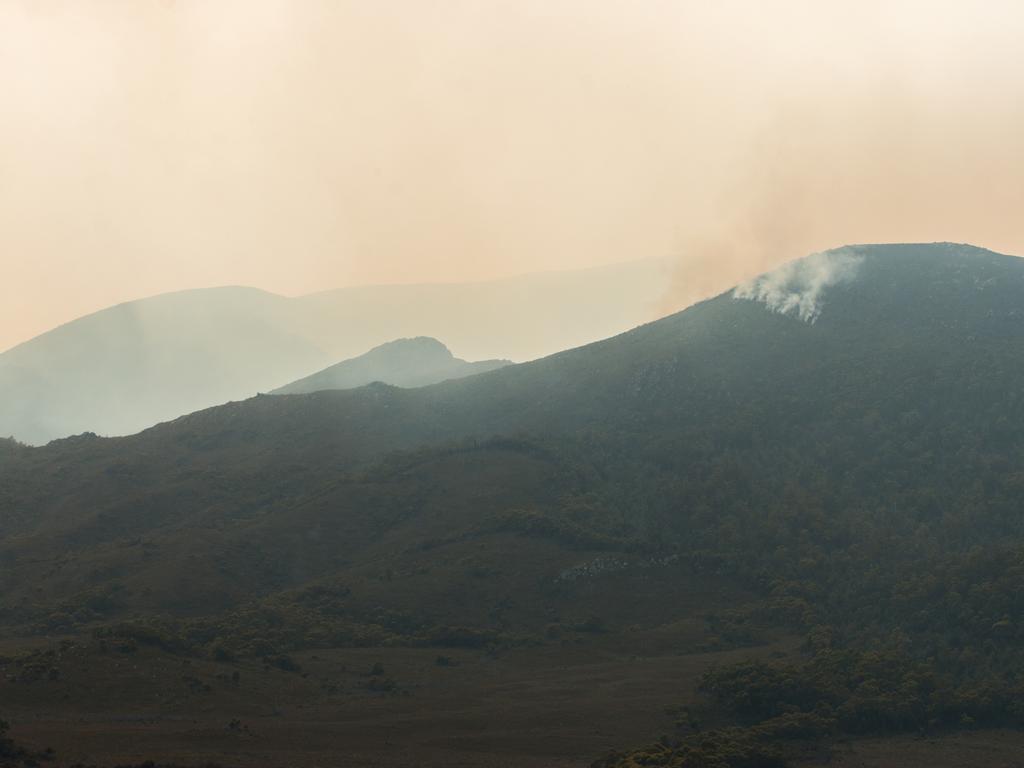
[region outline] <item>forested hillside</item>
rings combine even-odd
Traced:
[[[1024,518],[1021,514],[1024,407],[1024,262],[965,245],[860,246],[818,255],[675,315],[607,340],[530,363],[411,391],[377,385],[351,391],[262,397],[203,411],[124,439],[76,437],[38,449],[0,445],[0,618],[8,637],[72,636],[136,643],[188,656],[285,664],[294,654],[337,647],[535,649],[597,638],[630,653],[720,654],[746,648],[703,671],[700,696],[650,702],[652,713],[675,706],[675,728],[651,747],[601,758],[608,765],[748,766],[780,764],[835,736],[1023,725]],[[763,653],[781,638],[793,639],[782,656]]]

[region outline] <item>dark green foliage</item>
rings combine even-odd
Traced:
[[[602,617],[594,615],[589,617],[582,621],[575,623],[571,627],[574,631],[588,633],[605,633],[608,629],[606,621]]]
[[[6,721],[0,718],[0,768],[38,768],[41,762],[53,758],[52,750],[48,749],[41,753],[28,750],[14,742],[8,735],[10,724]]]
[[[723,729],[690,737],[680,742],[670,743],[666,740],[646,748],[628,753],[612,753],[604,759],[593,762],[590,768],[640,768],[644,766],[657,766],[667,768],[784,768],[787,764],[780,749],[762,738],[750,729]]]
[[[9,723],[1,719],[0,720],[0,757],[9,757],[14,749],[13,742],[6,737],[9,730]]]
[[[153,646],[172,653],[191,653],[194,649],[194,644],[178,633],[176,628],[171,622],[154,622],[135,621],[122,623],[97,630],[95,634],[99,639],[118,639],[140,645]]]
[[[763,724],[776,718],[797,715],[816,715],[848,733],[882,733],[956,727],[968,723],[984,726],[1024,726],[1024,710],[1017,704],[1024,692],[1021,684],[1005,682],[959,684],[951,677],[940,673],[934,665],[898,650],[869,651],[820,649],[799,665],[746,662],[710,672],[705,678],[701,688],[743,721]]]
[[[287,672],[301,672],[301,668],[291,657],[286,654],[278,654],[264,657],[263,661],[265,665]]]
[[[210,649],[210,657],[215,661],[226,663],[235,662],[238,658],[236,654],[220,643],[214,643]]]
[[[562,510],[556,515],[550,511],[532,510],[513,510],[500,517],[495,526],[495,530],[513,532],[528,536],[549,538],[567,547],[585,550],[600,550],[629,551],[641,547],[640,542],[619,537],[593,529],[594,522],[600,520],[600,516],[590,511],[590,515],[576,513],[577,520]]]

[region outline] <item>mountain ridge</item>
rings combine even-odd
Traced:
[[[397,337],[425,335],[441,338],[466,357],[520,359],[614,334],[647,318],[664,287],[661,262],[643,261],[594,269],[464,285],[437,284],[354,288],[293,299],[255,289],[227,287],[176,292],[108,308],[63,325],[0,355],[0,432],[33,444],[84,431],[106,434],[129,434],[182,414],[274,389]],[[609,310],[606,297],[618,295],[619,304]],[[531,316],[522,316],[528,304]]]
[[[571,360],[581,374],[588,373],[586,361],[619,344],[641,341],[637,349],[645,355],[651,343],[670,341],[677,326],[683,323],[683,330],[689,333],[688,322],[699,313],[705,314],[696,324],[699,333],[714,332],[720,316],[731,307],[750,305],[748,310],[760,315],[762,308],[767,313],[763,318],[773,332],[780,322],[797,322],[796,326],[785,326],[799,334],[814,332],[812,327],[802,330],[794,330],[809,325],[783,313],[775,312],[761,302],[736,297],[731,289],[665,318],[649,322],[611,338],[563,351],[539,360],[519,364],[505,371],[498,379],[521,379],[536,371],[551,367],[567,360]],[[494,374],[490,373],[465,382],[455,381],[426,386],[411,398],[431,398],[438,392],[455,392],[463,388],[476,388],[490,385]],[[878,250],[895,248],[901,253],[913,256],[915,250],[940,248],[944,251],[961,247],[954,244],[941,243],[937,244],[915,244],[843,246],[843,250],[851,248]],[[1005,255],[968,245],[968,252],[973,255],[992,257],[1000,264],[1020,267],[1024,261],[1018,257]],[[203,418],[203,414],[218,412],[218,405],[168,421],[159,428],[193,422]],[[390,387],[371,387],[372,393],[357,390],[345,396],[354,398],[392,396]],[[248,404],[257,409],[260,398],[255,398],[219,407],[233,411],[244,412]],[[587,375],[578,375],[567,381],[562,377],[557,386],[587,383]],[[902,305],[901,299],[890,295],[886,303],[887,313]],[[858,321],[856,308],[847,306],[848,319]],[[935,315],[936,323],[955,325],[955,321]],[[748,346],[749,351],[763,356],[763,351],[753,344]],[[336,394],[313,393],[313,398],[332,397]],[[1016,306],[1007,308],[1008,316],[1015,317]],[[458,392],[453,399],[463,399],[464,392]],[[865,330],[858,322],[854,332]],[[828,320],[828,313],[822,312],[822,320]],[[516,412],[517,419],[523,412]]]
[[[420,336],[386,342],[357,357],[343,361],[272,391],[267,394],[304,394],[320,390],[356,388],[376,381],[402,387],[417,387],[497,369],[512,364],[507,360],[489,360],[469,362],[455,357],[443,343],[431,337]]]

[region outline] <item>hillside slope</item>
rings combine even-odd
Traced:
[[[971,425],[968,440],[979,445],[1016,437],[1017,377],[1023,363],[1016,346],[1024,334],[1024,316],[1019,308],[1024,282],[1021,260],[975,249],[941,246],[862,247],[857,279],[826,289],[820,314],[813,323],[732,292],[617,337],[536,361],[415,390],[378,386],[297,396],[265,396],[201,411],[131,437],[110,440],[81,438],[22,453],[24,462],[5,462],[3,479],[31,485],[42,467],[60,468],[75,495],[87,478],[94,492],[123,493],[125,479],[138,474],[149,482],[173,475],[164,464],[234,473],[266,471],[298,462],[306,473],[328,466],[337,472],[392,450],[415,448],[452,440],[518,434],[626,446],[634,459],[669,468],[718,457],[718,451],[753,453],[783,441],[792,447],[772,461],[793,460],[838,470],[839,456],[818,456],[806,448],[822,437],[844,441],[850,454],[866,460],[876,433],[893,429],[913,435]],[[935,454],[932,460],[963,463],[963,450]],[[107,471],[112,464],[123,468],[119,478]],[[59,487],[47,489],[53,500],[62,492]],[[187,481],[198,489],[203,477]]]
[[[321,349],[289,328],[289,299],[249,288],[223,288],[169,294],[113,307],[62,326],[0,355],[0,432],[34,444],[86,431],[108,434],[126,434],[196,409],[251,395],[325,364],[329,359]]]

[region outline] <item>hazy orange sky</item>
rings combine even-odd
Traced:
[[[672,257],[680,266],[663,305],[670,309],[783,260],[846,242],[964,240],[1006,252],[1024,252],[1024,4],[1007,0],[946,1],[423,0],[0,0],[0,349],[89,311],[123,300],[186,287],[241,283],[292,295],[354,283],[467,280],[649,257]]]

